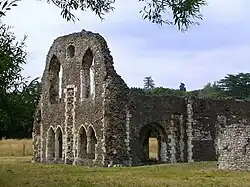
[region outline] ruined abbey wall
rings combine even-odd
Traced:
[[[114,136],[113,131],[116,129],[117,117],[122,125],[122,118],[124,118],[124,125],[126,122],[126,117],[120,117],[119,115],[126,116],[126,113],[122,114],[122,110],[116,109],[117,115],[110,115],[110,110],[116,104],[122,104],[127,101],[121,98],[126,94],[126,85],[122,79],[117,75],[113,67],[113,61],[106,43],[104,39],[98,34],[83,31],[57,38],[54,42],[48,54],[45,68],[42,80],[42,95],[40,100],[33,132],[34,144],[34,161],[39,162],[86,163],[100,165],[106,165],[115,160],[114,157],[110,162],[109,155],[113,155],[116,150],[119,155],[123,150],[118,148],[114,150],[110,143],[115,145]],[[117,136],[118,140],[124,136],[121,131]],[[119,90],[119,86],[123,86],[123,90]]]
[[[249,102],[243,101],[239,101],[231,100],[227,101],[228,111],[227,115],[222,115],[218,117],[219,121],[218,128],[218,140],[217,145],[218,143],[218,169],[243,170],[250,170],[250,143],[249,145],[250,139],[250,117]]]
[[[112,166],[124,166],[141,165],[149,163],[149,137],[156,138],[158,143],[158,153],[157,163],[189,162],[218,160],[218,167],[223,169],[249,166],[243,164],[248,159],[248,130],[249,103],[231,100],[220,100],[185,98],[169,96],[147,96],[138,94],[129,89],[124,81],[116,72],[113,65],[113,60],[105,40],[98,34],[84,31],[71,34],[57,38],[53,43],[48,54],[42,80],[42,94],[38,107],[33,131],[34,151],[33,162],[98,165],[107,167]]]

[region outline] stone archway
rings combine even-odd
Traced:
[[[89,154],[89,158],[94,159],[95,159],[95,154],[96,150],[95,147],[96,149],[97,139],[95,133],[95,132],[92,126],[90,126],[88,130],[87,139],[87,153]]]
[[[140,146],[140,159],[142,163],[162,162],[166,162],[167,160],[167,136],[162,126],[156,123],[152,123],[145,126],[141,129],[139,134]],[[153,138],[156,140],[155,142],[157,150],[156,153],[156,157],[155,159],[151,159],[150,156],[150,139]]]
[[[80,129],[79,128],[78,137],[78,158],[86,158],[87,150],[87,135],[84,127],[82,125]]]
[[[54,131],[52,127],[50,127],[47,134],[47,140],[46,153],[46,157],[48,161],[51,160],[53,160],[55,157],[55,135]]]
[[[62,159],[63,142],[62,133],[62,131],[60,127],[58,127],[55,134],[55,158],[58,159]]]

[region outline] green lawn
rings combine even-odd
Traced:
[[[161,187],[174,186],[178,187],[187,186],[189,187],[194,186],[210,186],[219,187],[224,186],[231,187],[240,186],[238,187],[250,186],[250,172],[236,172],[220,171],[216,170],[216,163],[212,162],[207,162],[187,164],[175,164],[151,166],[119,168],[92,168],[80,166],[64,165],[31,164],[30,161],[31,157],[0,157],[0,187],[17,187],[21,186],[34,187],[43,186],[58,187],[65,186],[63,187],[80,186],[98,186],[105,187],[122,186],[126,187],[133,186],[148,186]]]

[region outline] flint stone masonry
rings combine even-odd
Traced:
[[[169,96],[149,96],[141,95],[130,90],[124,81],[116,72],[113,65],[113,60],[106,42],[101,35],[87,31],[83,31],[59,37],[53,43],[48,53],[42,80],[42,93],[37,110],[33,131],[33,143],[34,149],[33,162],[76,164],[93,165],[106,167],[119,166],[133,166],[154,163],[192,162],[218,160],[218,167],[222,169],[249,169],[249,126],[250,106],[248,102],[231,100],[219,100],[188,98]],[[149,138],[157,138],[158,152],[157,159],[153,160],[149,158]]]
[[[237,124],[232,124],[227,127],[220,136],[218,140],[219,141],[218,154],[220,155],[218,159],[218,168],[220,169],[241,170],[250,170],[250,127],[246,124],[250,122],[241,122]]]

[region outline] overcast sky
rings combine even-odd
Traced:
[[[79,32],[83,29],[100,33],[106,40],[113,56],[115,68],[129,86],[143,87],[143,78],[146,76],[152,76],[157,86],[161,86],[178,89],[180,82],[184,82],[188,90],[199,89],[209,82],[217,81],[229,73],[249,72],[250,68],[250,28],[249,13],[250,4],[250,0],[208,0],[208,6],[202,9],[204,20],[199,23],[202,25],[194,27],[186,33],[179,32],[177,28],[166,25],[161,27],[141,19],[139,12],[141,4],[136,0],[121,0],[117,1],[115,11],[106,16],[103,22],[92,12],[78,12],[77,17],[81,19],[75,23],[68,22],[61,17],[60,13],[60,9],[51,4],[47,4],[45,0],[42,2],[35,0],[22,0],[18,7],[13,8],[4,19],[4,22],[9,25],[13,25],[15,34],[21,39],[24,35],[28,35],[27,45],[28,57],[28,64],[24,66],[23,76],[41,77],[44,69],[46,55],[54,39],[59,36],[75,32]]]

